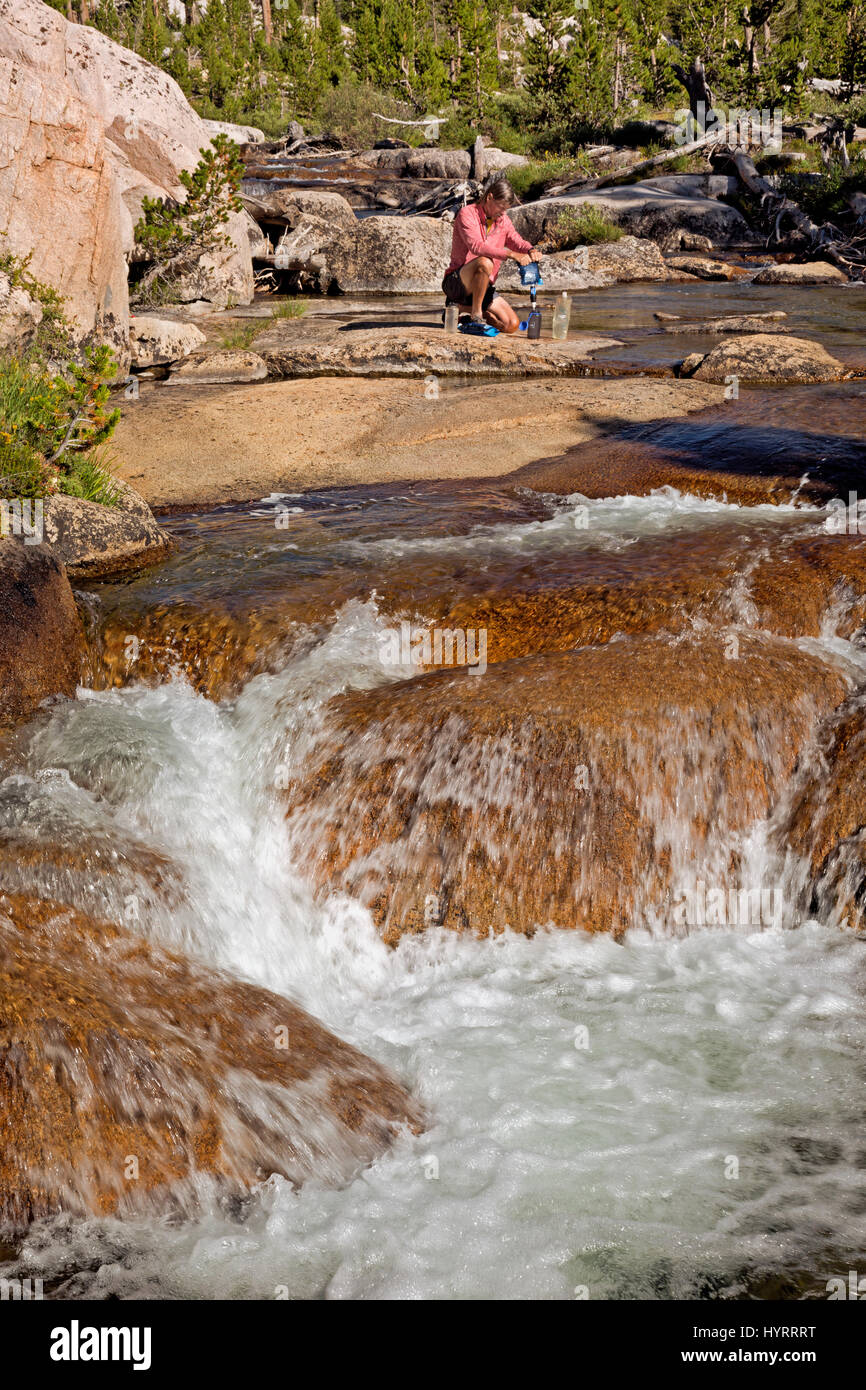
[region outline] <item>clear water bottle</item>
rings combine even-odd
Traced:
[[[567,339],[569,326],[571,309],[571,303],[567,294],[564,290],[556,302],[552,323],[552,338],[559,340]]]
[[[453,334],[458,331],[459,315],[459,307],[455,304],[447,304],[445,312],[445,320],[444,325],[446,333]]]

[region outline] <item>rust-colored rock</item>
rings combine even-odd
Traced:
[[[8,536],[0,541],[0,724],[28,717],[45,698],[57,694],[74,694],[84,658],[84,636],[65,569],[43,544],[32,545]]]
[[[827,619],[832,619],[835,634],[851,638],[866,622],[866,537],[781,535],[768,526],[765,532],[753,527],[698,529],[637,542],[618,554],[609,552],[535,557],[503,585],[484,591],[482,574],[466,587],[471,591],[426,606],[426,621],[447,629],[482,630],[486,633],[486,660],[491,663],[534,653],[602,644],[621,634],[689,631],[697,617],[717,623],[747,621],[767,632],[784,637],[819,636]]]
[[[798,792],[781,833],[782,842],[803,861],[805,871],[802,885],[803,909],[862,932],[866,929],[866,784],[862,775],[866,753],[866,718],[862,698],[854,697],[828,724],[816,755],[801,769]]]
[[[297,1184],[312,1176],[330,1183],[344,1182],[386,1148],[401,1125],[421,1126],[421,1110],[388,1071],[339,1039],[289,1000],[190,963],[110,925],[98,924],[72,911],[18,896],[0,898],[0,1131],[0,1232],[17,1232],[38,1216],[65,1211],[81,1215],[192,1212],[207,1189],[225,1195],[240,1194],[274,1172]]]
[[[346,890],[369,906],[387,942],[435,923],[484,935],[509,928],[529,935],[541,924],[619,932],[633,922],[651,922],[668,911],[673,871],[708,877],[707,865],[725,871],[732,835],[774,807],[816,722],[844,700],[848,686],[839,671],[779,640],[739,635],[735,644],[714,633],[700,639],[636,638],[599,647],[500,662],[481,675],[437,672],[391,688],[336,698],[321,743],[289,790],[288,828],[293,855],[321,887]]]

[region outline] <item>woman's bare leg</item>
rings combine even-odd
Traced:
[[[471,311],[473,319],[481,320],[483,316],[482,304],[490,283],[490,277],[493,271],[493,261],[486,257],[480,256],[464,265],[460,271],[460,277],[463,284],[472,297],[472,306]]]
[[[507,334],[516,333],[519,329],[520,318],[503,297],[497,296],[492,301],[485,315],[488,320],[501,331]]]

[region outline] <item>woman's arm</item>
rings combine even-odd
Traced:
[[[532,243],[526,240],[518,234],[512,223],[510,218],[506,215],[504,219],[505,223],[505,244],[510,250],[525,254],[532,253],[534,249]]]

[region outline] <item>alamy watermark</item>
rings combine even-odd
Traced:
[[[403,620],[398,628],[386,629],[378,638],[380,660],[384,666],[466,666],[471,674],[482,675],[487,669],[487,629],[437,628],[414,627],[408,620]]]
[[[759,145],[771,152],[782,150],[784,111],[780,108],[749,109],[716,107],[707,108],[706,103],[698,101],[696,113],[682,107],[673,114],[677,127],[673,141],[679,146],[687,144],[706,136],[736,149],[746,150],[751,146]]]
[[[10,536],[23,537],[25,545],[32,545],[42,543],[44,536],[44,503],[42,499],[17,498],[13,499],[0,498],[0,536]]]
[[[776,887],[731,888],[713,887],[708,889],[703,880],[698,880],[693,889],[684,889],[673,909],[673,920],[680,925],[699,926],[774,926],[780,923],[783,910],[783,893]]]
[[[824,530],[830,534],[866,535],[866,502],[858,500],[857,492],[849,491],[847,504],[840,498],[833,498],[827,504],[827,514],[824,524]]]
[[[40,1301],[44,1299],[42,1277],[34,1278],[28,1277],[23,1279],[15,1278],[0,1278],[0,1301]]]

